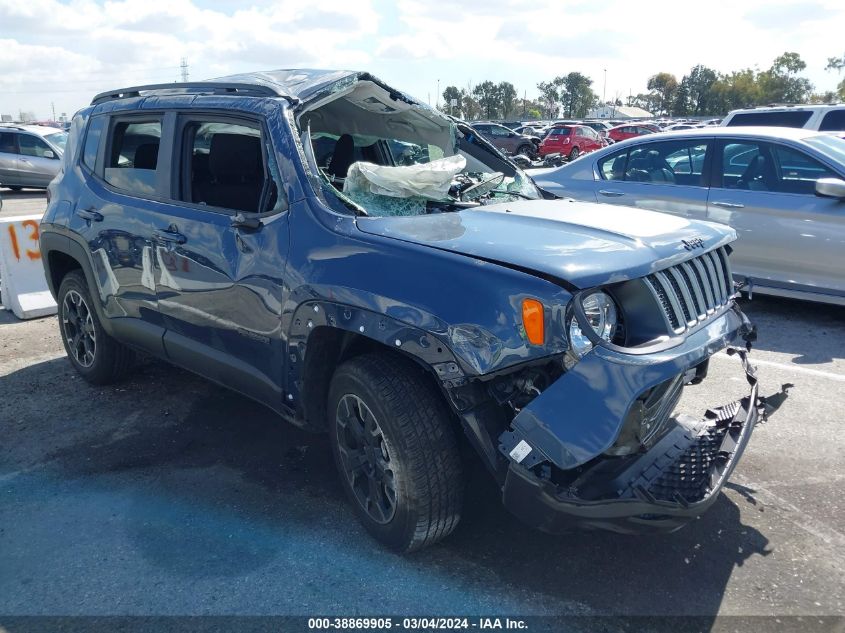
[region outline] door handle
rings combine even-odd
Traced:
[[[153,237],[157,240],[163,242],[179,244],[184,244],[188,239],[182,234],[174,230],[167,229],[167,230],[158,229],[153,232]]]
[[[103,215],[94,209],[90,208],[88,209],[76,209],[76,215],[88,221],[92,221],[99,222],[103,220]]]
[[[740,208],[744,208],[744,204],[737,203],[733,203],[721,201],[715,201],[710,204],[721,207],[726,208],[734,208],[738,209]]]
[[[598,193],[604,196],[611,197],[620,197],[625,195],[623,192],[610,190],[599,190],[599,192]]]
[[[29,160],[24,158],[20,158],[19,160],[23,163],[28,164],[26,165],[30,165],[32,164]]]

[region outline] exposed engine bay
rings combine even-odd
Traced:
[[[332,197],[348,212],[372,216],[420,215],[446,212],[498,202],[520,199],[539,199],[542,195],[524,174],[470,128],[374,80],[358,80],[343,84],[326,96],[308,104],[297,116],[303,146],[312,168],[320,176],[323,193],[333,208],[340,211],[340,206],[329,201]]]

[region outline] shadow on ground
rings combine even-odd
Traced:
[[[298,547],[295,541],[279,539],[277,535],[310,532],[315,538],[337,543],[355,556],[390,567],[411,567],[448,580],[471,571],[507,589],[511,601],[528,592],[583,605],[587,612],[606,614],[716,614],[732,571],[751,556],[770,554],[767,537],[741,522],[740,508],[723,494],[706,515],[674,535],[631,537],[597,532],[550,536],[528,529],[501,507],[497,488],[475,459],[469,464],[466,511],[459,529],[444,543],[402,559],[381,551],[356,523],[337,480],[328,444],[323,436],[308,434],[286,423],[261,405],[161,363],[149,362],[129,381],[113,388],[95,388],[70,378],[65,358],[21,369],[4,378],[6,396],[40,382],[59,384],[52,409],[39,417],[19,416],[19,426],[9,425],[12,436],[0,458],[1,464],[34,460],[56,479],[87,482],[127,496],[143,492],[144,502],[129,505],[122,520],[130,522],[130,540],[149,562],[169,574],[188,579],[206,576],[238,576],[272,558],[276,547]],[[33,459],[29,443],[43,441],[42,426],[64,425],[74,431],[50,438],[55,443]],[[753,490],[741,490],[752,511],[765,511],[754,504]],[[58,403],[72,396],[83,408],[69,409]],[[77,422],[87,411],[86,425]]]

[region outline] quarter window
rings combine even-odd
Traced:
[[[104,180],[117,188],[134,194],[151,195],[156,194],[156,173],[159,163],[159,150],[161,138],[161,120],[149,120],[147,121],[118,121],[112,128],[110,145],[104,172]]]
[[[101,116],[92,118],[88,126],[83,153],[83,164],[94,171],[101,137],[105,124],[106,118]]]

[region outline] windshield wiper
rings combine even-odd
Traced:
[[[495,194],[505,194],[514,196],[529,200],[535,200],[536,198],[523,194],[519,192],[504,190],[492,190],[488,193]]]

